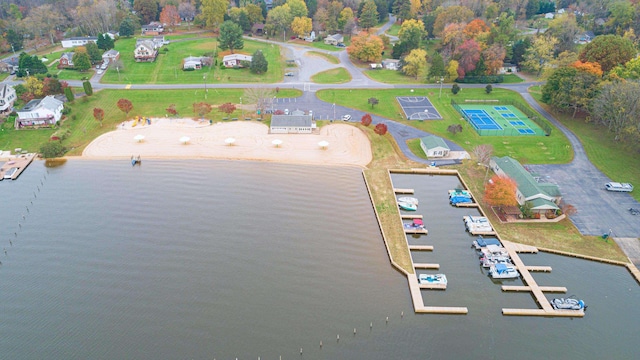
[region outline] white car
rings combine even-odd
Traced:
[[[343,121],[350,121],[351,119],[351,115],[345,114],[347,115],[343,115],[342,118]]]
[[[99,75],[103,74],[104,70],[102,69],[98,69],[96,73]]]

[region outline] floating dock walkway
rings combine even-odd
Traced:
[[[8,179],[14,180],[18,178],[23,171],[29,166],[34,159],[37,153],[30,153],[28,154],[23,154],[17,155],[13,158],[8,161],[0,167],[0,181],[5,179],[5,174],[15,167],[17,169]]]
[[[409,189],[395,188],[393,189],[395,194],[414,194],[414,189]]]

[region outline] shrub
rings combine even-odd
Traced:
[[[40,147],[40,151],[41,155],[45,158],[54,158],[62,156],[66,152],[66,148],[58,141],[51,141],[44,144]]]
[[[87,96],[91,96],[93,93],[93,91],[91,83],[88,81],[84,81],[83,84],[83,86],[85,93]]]
[[[493,89],[491,84],[488,84],[487,86],[486,84],[485,91],[488,95],[489,94],[491,93]]]
[[[66,129],[60,129],[55,132],[50,136],[50,140],[54,141],[56,140],[60,141],[65,139],[70,135],[70,131],[67,127]]]
[[[451,91],[455,96],[461,89],[458,84],[453,84]]]

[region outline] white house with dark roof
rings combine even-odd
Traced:
[[[158,52],[154,45],[153,41],[146,39],[140,39],[136,41],[136,46],[134,52],[134,57],[137,62],[153,62],[157,58]]]
[[[16,112],[18,116],[15,121],[15,126],[17,129],[25,127],[32,127],[54,125],[62,118],[63,102],[54,98],[53,96],[49,95],[42,99],[36,99],[32,100],[21,109]]]
[[[16,92],[13,87],[7,84],[3,84],[0,88],[0,113],[10,112],[11,111],[16,100],[17,99]]]
[[[273,115],[271,119],[270,129],[270,133],[298,133],[311,134],[316,124],[313,122],[312,115]]]
[[[446,143],[442,138],[433,135],[429,135],[420,139],[420,146],[428,158],[440,158],[448,156],[450,152],[450,149]]]
[[[110,50],[104,52],[102,56],[103,61],[107,60],[112,61],[118,60],[120,57],[120,52],[114,49],[110,49]]]
[[[400,68],[400,60],[396,59],[385,59],[381,61],[383,68],[390,70],[399,70]]]
[[[98,38],[96,37],[92,37],[86,36],[88,37],[76,37],[66,38],[61,41],[61,44],[63,48],[71,48],[79,46],[83,46],[90,42],[97,43]]]
[[[252,56],[248,55],[238,54],[231,54],[223,57],[223,63],[225,67],[240,67],[242,66],[242,62],[251,62],[252,60]]]
[[[142,25],[141,30],[141,34],[144,35],[158,35],[164,32],[164,29],[162,24],[158,22],[152,22],[146,25]]]
[[[526,203],[530,204],[532,212],[542,214],[549,210],[554,211],[559,210],[558,204],[560,203],[561,195],[557,185],[549,183],[538,183],[534,177],[517,161],[510,157],[506,156],[504,157],[492,157],[490,161],[490,167],[497,175],[506,176],[512,179],[517,183],[516,198],[518,204],[522,206]]]
[[[330,35],[325,38],[324,41],[325,44],[337,46],[336,45],[343,43],[344,39],[343,35],[341,34],[333,34],[335,35]]]

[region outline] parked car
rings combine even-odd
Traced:
[[[341,48],[345,48],[346,46],[346,45],[342,43],[338,43],[336,46]]]
[[[103,74],[104,70],[102,69],[98,69],[96,73],[99,75]]]
[[[350,121],[351,119],[351,115],[345,114],[347,115],[343,115],[342,118],[343,121]]]
[[[294,73],[292,72],[287,72],[286,71],[285,76],[291,77],[294,76]]]

